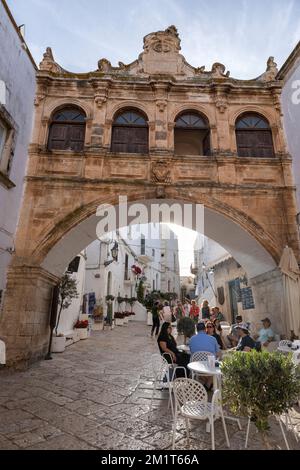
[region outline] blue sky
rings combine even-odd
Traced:
[[[103,57],[108,58],[114,66],[120,61],[128,63],[136,59],[142,48],[142,37],[150,32],[164,29],[173,23],[177,26],[182,42],[182,53],[193,66],[205,65],[208,70],[215,61],[223,62],[235,78],[254,78],[264,71],[267,58],[273,54],[280,67],[300,39],[300,0],[133,0],[6,0],[17,22],[26,25],[26,41],[37,63],[39,63],[47,46],[52,47],[56,60],[65,68],[71,71],[90,71],[96,69],[98,60]]]

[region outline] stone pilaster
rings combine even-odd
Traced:
[[[7,357],[7,366],[19,366],[25,367],[36,360],[41,358],[46,354],[48,346],[50,330],[49,325],[49,321],[52,293],[52,287],[58,282],[58,278],[39,267],[31,266],[18,266],[9,268],[7,278],[7,285],[0,320],[0,338],[6,343]]]

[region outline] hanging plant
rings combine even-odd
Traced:
[[[107,303],[109,301],[114,301],[115,297],[112,295],[106,295],[105,300],[106,298]]]
[[[142,270],[139,266],[135,265],[132,265],[131,268],[132,272],[137,276],[140,276],[138,275],[142,274]]]

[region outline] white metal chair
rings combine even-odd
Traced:
[[[281,340],[279,343],[278,347],[280,348],[281,347],[287,347],[291,345],[291,341],[287,340]]]
[[[206,362],[208,361],[208,357],[214,355],[210,352],[204,351],[198,351],[194,353],[191,356],[190,362]],[[196,373],[192,371],[192,380],[193,378],[194,380]]]
[[[280,417],[276,415],[275,417],[278,422],[279,422],[280,427],[284,440],[287,450],[290,450],[289,446],[284,430],[283,424]],[[248,421],[246,435],[245,445],[245,449],[247,448],[248,444],[249,435],[250,429],[251,419],[249,416]]]
[[[174,380],[173,385],[174,399],[175,397],[174,415],[173,432],[172,447],[173,451],[175,447],[175,439],[176,433],[177,419],[180,415],[185,419],[187,434],[188,446],[189,444],[189,420],[208,420],[210,427],[212,446],[213,451],[215,448],[214,421],[219,418],[221,418],[225,435],[227,446],[230,447],[221,401],[221,395],[219,390],[215,390],[211,403],[208,402],[207,392],[202,384],[192,379],[179,378]]]
[[[220,321],[220,326],[223,327],[221,326],[230,327],[231,326],[229,322],[225,321]]]
[[[175,366],[173,362],[169,364],[166,358],[159,354],[152,354],[151,359],[152,369],[154,377],[154,381],[151,399],[150,408],[150,414],[153,407],[153,400],[155,391],[159,389],[164,389],[168,390],[169,394],[169,398],[168,407],[171,406],[172,417],[174,414],[174,410],[172,396],[173,380],[178,369],[183,369],[186,378],[186,368],[179,366]]]

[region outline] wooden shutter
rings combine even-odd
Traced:
[[[112,132],[112,148],[111,146],[113,152],[136,153],[148,153],[148,128],[143,127],[115,126]]]
[[[210,144],[210,132],[207,132],[207,133],[204,139],[203,140],[203,155],[205,156],[209,156],[211,155]]]
[[[64,124],[52,124],[50,130],[48,148],[53,150],[58,149],[66,149],[67,147],[68,133],[68,125]]]
[[[237,130],[236,132],[238,155],[242,157],[274,157],[274,152],[272,134],[270,130]]]
[[[85,126],[83,125],[69,125],[69,148],[73,150],[74,151],[82,151],[84,146],[85,130]]]

